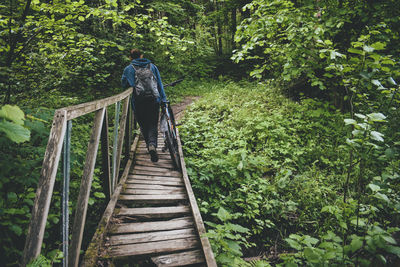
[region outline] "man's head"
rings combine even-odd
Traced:
[[[133,59],[142,58],[143,56],[142,52],[138,49],[135,48],[135,49],[130,50],[130,57],[133,61]]]

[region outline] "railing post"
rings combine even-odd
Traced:
[[[81,245],[86,217],[88,202],[90,194],[90,190],[92,182],[94,170],[98,148],[105,110],[105,107],[101,109],[96,111],[90,139],[88,146],[86,157],[80,189],[77,202],[72,235],[69,259],[69,266],[78,266]]]
[[[114,192],[114,190],[116,183],[116,162],[117,158],[116,153],[117,155],[117,149],[118,143],[117,145],[118,139],[118,135],[119,119],[120,105],[120,101],[116,103],[115,112],[114,130],[113,133],[113,144],[112,163],[112,178],[111,191]]]
[[[72,122],[70,119],[67,123],[66,131],[64,140],[63,157],[63,173],[64,179],[63,184],[62,207],[62,230],[63,252],[63,267],[68,267],[68,255],[69,233],[69,194],[70,172],[70,150],[71,134]]]
[[[22,266],[27,265],[31,260],[36,258],[39,256],[41,249],[52,195],[59,161],[61,153],[66,126],[66,111],[55,111],[52,127],[50,133],[49,139],[44,157],[43,165],[40,176],[32,213],[31,219],[25,244],[22,262]]]
[[[102,169],[104,184],[104,192],[107,197],[108,195],[108,199],[111,198],[112,194],[111,187],[112,182],[111,178],[110,167],[109,145],[108,130],[108,112],[106,108],[105,111],[103,125],[101,135],[101,140],[102,162]]]
[[[119,173],[120,164],[122,152],[123,143],[124,139],[126,124],[127,115],[128,111],[129,103],[129,97],[128,97],[124,99],[122,111],[122,115],[120,121],[120,127],[118,135],[118,142],[116,163],[115,182],[114,180],[115,185],[118,183]]]

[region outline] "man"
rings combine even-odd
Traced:
[[[152,161],[157,163],[158,159],[157,148],[158,126],[160,103],[166,103],[166,97],[161,79],[160,74],[156,66],[149,60],[143,57],[142,52],[138,49],[132,49],[130,52],[130,56],[131,64],[127,66],[124,70],[121,81],[124,88],[133,87],[135,92],[132,95],[132,107],[144,138]],[[142,91],[149,91],[148,86],[144,85],[142,73],[150,73],[149,82],[151,88],[152,82],[155,88],[153,94],[149,97],[147,96],[143,97]],[[151,69],[151,73],[147,71]]]

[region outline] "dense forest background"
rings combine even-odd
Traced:
[[[0,233],[0,255],[5,266],[17,265],[21,257],[38,179],[54,110],[58,108],[102,98],[121,92],[120,79],[123,68],[129,63],[128,50],[134,47],[141,48],[158,67],[165,83],[184,76],[185,82],[167,92],[168,97],[175,102],[188,95],[201,95],[201,99],[189,109],[180,127],[189,173],[219,266],[290,266],[303,265],[356,266],[399,265],[400,155],[399,85],[400,79],[400,2],[395,0],[253,0],[217,0],[209,1],[187,0],[163,1],[85,0],[9,0],[0,3]],[[40,263],[50,265],[60,261],[60,219],[61,175],[56,182]],[[72,130],[71,207],[75,206],[92,118],[82,118],[75,122]],[[96,168],[90,200],[84,244],[90,239],[106,203],[100,170]]]

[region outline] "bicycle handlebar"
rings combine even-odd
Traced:
[[[164,85],[164,89],[166,87],[172,86],[176,86],[175,85],[183,81],[183,78],[182,78],[180,79],[179,79],[171,83]]]

